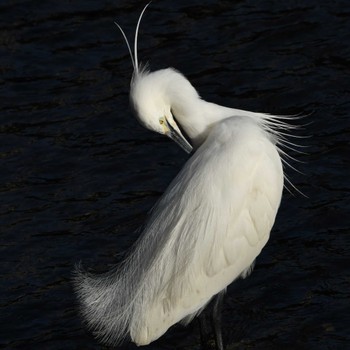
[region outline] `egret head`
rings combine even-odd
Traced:
[[[124,38],[128,48],[134,69],[133,77],[131,82],[130,99],[136,113],[138,119],[142,125],[151,130],[169,137],[181,146],[188,153],[192,152],[192,147],[182,134],[175,120],[171,110],[170,93],[169,88],[169,78],[179,78],[172,81],[180,80],[185,81],[185,85],[190,86],[195,91],[191,84],[178,72],[173,69],[166,69],[157,71],[152,73],[140,68],[138,61],[137,48],[137,39],[142,16],[149,4],[147,4],[142,11],[137,23],[134,42],[134,56],[124,31],[120,26],[116,23]]]
[[[173,69],[169,68],[152,72],[145,71],[134,74],[131,84],[130,99],[136,115],[141,124],[148,129],[167,136],[180,145],[186,152],[191,153],[192,147],[183,135],[173,115],[172,106],[173,98],[177,99],[179,94],[183,93],[183,90],[188,83],[192,93],[193,88],[184,76]],[[180,81],[179,93],[176,92],[177,88],[176,86]]]

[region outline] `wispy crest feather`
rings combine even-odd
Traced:
[[[134,75],[138,75],[140,72],[140,66],[138,60],[138,36],[141,20],[145,11],[150,4],[152,2],[149,2],[143,9],[139,17],[136,28],[135,32],[134,43],[134,52],[132,52],[130,44],[124,31],[121,27],[117,22],[114,22],[121,32],[126,43],[130,56],[134,70]]]

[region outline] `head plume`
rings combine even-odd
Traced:
[[[136,28],[135,32],[134,43],[134,54],[132,51],[128,40],[125,33],[121,27],[117,22],[114,22],[121,32],[126,43],[134,69],[134,75],[138,75],[140,72],[140,66],[138,60],[138,51],[137,47],[138,41],[138,34],[141,21],[143,15],[147,7],[149,6],[151,2],[149,2],[143,9],[139,17]]]

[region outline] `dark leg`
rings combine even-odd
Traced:
[[[214,331],[216,347],[216,350],[224,350],[222,338],[221,323],[222,315],[221,310],[222,312],[223,299],[224,295],[223,291],[215,296],[213,306],[212,323]]]
[[[198,317],[200,330],[201,350],[205,350],[210,349],[209,345],[210,341],[210,333],[211,333],[209,328],[207,314],[204,310]]]

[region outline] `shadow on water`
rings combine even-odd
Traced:
[[[128,104],[128,90],[131,66],[125,44],[112,22],[117,19],[127,33],[133,33],[136,19],[143,5],[136,1],[88,1],[36,2],[16,0],[2,2],[0,6],[1,142],[1,231],[0,260],[1,278],[0,347],[11,349],[103,349],[84,328],[79,317],[71,285],[71,272],[77,261],[98,271],[104,271],[116,262],[120,253],[134,242],[149,210],[188,157],[169,141],[142,128],[131,114]],[[291,180],[308,198],[286,192],[271,239],[258,260],[254,273],[248,279],[239,281],[229,288],[224,310],[224,336],[229,349],[346,349],[349,345],[349,219],[349,185],[348,161],[350,89],[348,76],[350,63],[349,27],[350,3],[345,1],[282,1],[189,1],[172,1],[153,2],[144,18],[140,38],[140,57],[155,69],[173,66],[187,75],[205,99],[237,108],[278,114],[313,113],[308,119],[313,123],[300,132],[313,136],[302,142],[308,146],[306,155],[291,154],[304,162],[296,165],[305,175],[289,171]],[[194,324],[187,328],[175,327],[147,349],[199,349],[198,325]],[[126,344],[120,349],[136,349],[132,344]]]

